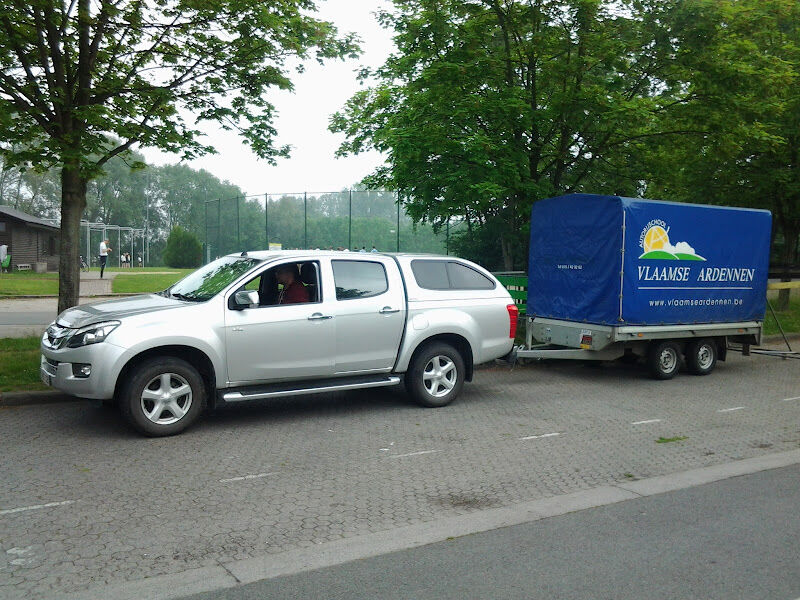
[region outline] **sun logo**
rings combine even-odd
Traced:
[[[669,228],[665,229],[659,225],[655,225],[646,230],[646,232],[642,246],[645,253],[648,253],[655,250],[662,250],[666,244],[669,244],[668,232]]]
[[[686,242],[678,242],[673,245],[669,237],[669,228],[664,221],[656,219],[649,222],[641,232],[639,243],[643,250],[640,259],[682,260],[705,261],[703,257],[695,253],[694,248]]]

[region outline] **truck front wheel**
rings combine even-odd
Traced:
[[[717,358],[717,348],[713,339],[699,339],[688,344],[685,353],[688,369],[692,374],[699,375],[706,375],[712,372],[716,364]]]
[[[405,377],[405,383],[407,391],[416,402],[425,407],[441,407],[450,404],[458,395],[464,383],[465,369],[463,358],[457,350],[448,344],[442,343],[432,343],[419,350],[412,359]]]
[[[129,374],[121,393],[119,404],[123,416],[138,431],[148,436],[165,436],[179,433],[192,424],[202,412],[205,402],[205,388],[202,378],[196,369],[186,361],[171,357],[158,357],[147,360],[134,368]]]
[[[680,365],[680,353],[677,343],[668,341],[655,342],[651,345],[648,352],[647,363],[650,374],[653,378],[661,380],[671,379],[678,372]]]

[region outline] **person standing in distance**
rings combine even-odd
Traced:
[[[109,241],[110,240],[106,239],[101,242],[99,248],[100,275],[102,279],[107,260],[108,253],[112,251],[109,245]]]

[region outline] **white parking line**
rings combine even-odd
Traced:
[[[276,474],[271,472],[266,473],[254,474],[236,477],[224,479],[220,479],[219,482],[224,483],[242,481],[261,478]]]
[[[10,514],[27,511],[68,505],[74,503],[74,501],[63,501],[59,502],[53,502],[44,504],[27,506],[28,507],[22,507],[11,509],[0,510],[0,515]]]
[[[631,425],[649,424],[652,423],[661,422],[661,419],[649,419],[651,420],[646,420],[634,422],[631,423]]]
[[[789,401],[800,400],[800,396],[795,397],[787,398],[786,398],[781,401],[787,402]],[[800,600],[799,598],[798,600]]]
[[[723,409],[719,409],[717,412],[723,413],[726,412],[730,412],[745,409],[743,408],[747,408],[743,406],[738,406],[740,407],[735,407]]]
[[[439,452],[439,450],[427,450],[425,451],[421,451],[404,454],[396,455],[387,455],[387,458],[400,458],[404,457],[415,456]]]
[[[552,437],[561,435],[561,433],[555,432],[553,433],[552,433],[537,435],[528,436],[519,438],[519,440],[523,441],[524,440],[539,439]]]

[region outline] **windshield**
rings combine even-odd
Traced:
[[[210,299],[246,272],[262,261],[256,259],[244,257],[222,257],[197,270],[175,284],[167,290],[168,295],[182,299],[193,301],[205,301]]]

